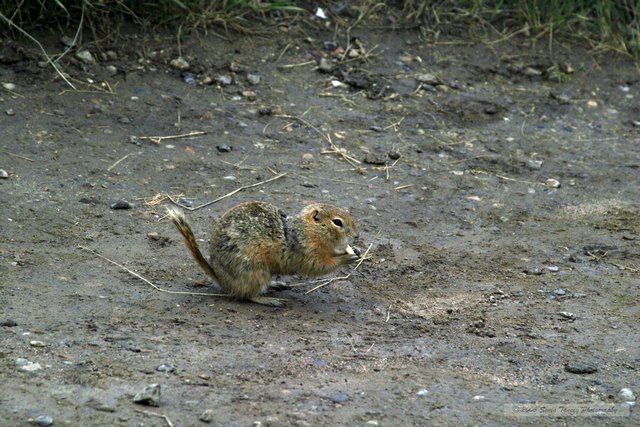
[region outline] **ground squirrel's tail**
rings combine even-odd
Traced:
[[[186,219],[183,212],[174,208],[167,208],[167,214],[177,229],[184,238],[187,247],[199,265],[209,276],[218,281],[218,279],[214,271],[202,254],[199,248],[192,230]]]

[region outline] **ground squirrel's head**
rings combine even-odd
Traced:
[[[331,255],[335,257],[341,257],[346,255],[353,260],[359,259],[360,251],[356,248],[352,248],[348,242],[357,236],[357,229],[350,214],[344,209],[330,205],[322,204],[312,204],[304,207],[300,214],[305,224],[305,233],[309,239],[313,241],[320,247],[328,248],[332,252]]]

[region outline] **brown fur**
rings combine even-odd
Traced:
[[[258,296],[267,289],[274,274],[296,274],[306,276],[318,276],[327,274],[358,259],[358,255],[347,252],[348,240],[356,235],[355,224],[347,211],[331,205],[317,204],[307,206],[296,216],[288,217],[277,207],[263,202],[249,202],[235,206],[213,223],[210,240],[210,257],[208,262],[201,253],[191,228],[182,212],[175,209],[168,209],[169,217],[184,238],[187,248],[203,270],[233,296],[268,305],[281,305],[278,299]]]

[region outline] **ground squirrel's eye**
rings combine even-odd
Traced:
[[[333,224],[341,228],[343,227],[343,223],[341,219],[340,218],[336,218],[332,220]]]

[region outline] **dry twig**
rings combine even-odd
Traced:
[[[327,285],[335,281],[342,280],[346,280],[350,278],[353,273],[357,270],[364,261],[364,260],[369,258],[367,256],[373,244],[372,242],[367,249],[361,257],[358,263],[348,275],[340,277],[336,277],[329,279],[322,283],[305,292],[305,295],[310,293]]]
[[[153,416],[157,417],[162,418],[164,419],[168,427],[174,427],[174,425],[171,421],[167,415],[161,414],[154,412],[151,411],[134,408],[135,412],[141,413],[148,416]]]
[[[196,296],[230,296],[226,294],[202,293],[196,292],[176,291],[168,290],[161,288],[139,274],[116,262],[104,256],[89,248],[79,245],[78,248],[87,251],[108,262],[124,270],[135,277],[143,281],[158,291],[171,294],[189,295]]]
[[[183,205],[170,196],[167,195],[167,198],[174,204],[180,207],[190,211],[194,211],[208,206],[233,195],[243,190],[263,185],[272,181],[274,181],[286,175],[288,173],[282,173],[278,175],[266,180],[256,183],[249,185],[242,186],[216,199],[195,207],[191,207]]]
[[[142,136],[137,139],[144,140],[149,140],[157,144],[159,144],[164,140],[183,138],[205,135],[207,133],[204,131],[194,131],[184,134],[173,135],[163,136]]]

